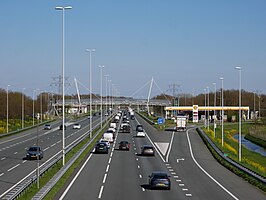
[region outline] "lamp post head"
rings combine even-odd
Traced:
[[[225,78],[221,77],[218,79],[222,80]]]
[[[235,69],[239,70],[243,69],[239,66],[235,67]]]
[[[54,8],[57,10],[63,10],[72,9],[72,7],[70,6],[58,6]]]
[[[95,49],[86,49],[87,52],[95,52]]]

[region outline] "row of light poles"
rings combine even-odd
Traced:
[[[242,158],[241,152],[242,152],[241,148],[242,144],[241,123],[242,121],[241,99],[241,95],[242,73],[242,68],[238,66],[234,68],[239,71],[239,160],[241,163],[241,156]],[[223,95],[224,85],[224,78],[222,77],[218,78],[221,80],[221,118],[221,126],[222,144],[222,148],[224,145],[224,106],[224,99]],[[205,94],[205,108],[206,106],[206,90],[208,94],[208,107],[209,105],[209,88],[208,86],[205,90],[204,88]],[[213,83],[214,87],[215,94],[214,97],[214,107],[216,107],[216,83]],[[215,132],[216,126],[215,117],[214,119],[214,138],[215,136]],[[209,129],[209,118],[208,121],[208,131]],[[205,111],[205,119],[206,117],[206,109]],[[215,112],[214,110],[214,115],[216,116]],[[209,113],[208,114],[208,119],[209,117]],[[205,121],[205,125],[206,127],[206,123]],[[209,111],[209,109],[207,110]]]

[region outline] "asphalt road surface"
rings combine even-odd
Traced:
[[[212,156],[193,127],[185,132],[158,131],[148,124],[141,118],[137,116],[136,120],[131,120],[131,133],[118,133],[116,138],[110,149],[109,154],[95,154],[91,152],[84,164],[72,179],[57,196],[56,199],[72,200],[73,199],[85,200],[90,199],[98,199],[119,200],[125,199],[130,200],[143,199],[160,200],[164,199],[168,200],[185,199],[223,200],[228,199],[244,199],[248,200],[253,199],[266,199],[266,195],[219,164]],[[171,177],[171,190],[151,190],[148,185],[149,181],[148,176],[154,171],[163,171],[168,173]],[[155,146],[157,151],[155,157],[149,157],[140,155],[140,147],[145,144],[151,144]],[[135,128],[138,123],[143,125],[147,135],[145,138],[137,138]],[[118,143],[122,140],[130,141],[131,147],[129,151],[122,151],[118,149]]]
[[[19,134],[0,139],[0,196],[6,191],[30,173],[36,170],[37,164],[36,160],[25,160],[26,153],[26,149],[37,144],[37,128],[33,128],[33,129],[19,133]],[[39,144],[42,148],[44,152],[44,158],[39,161],[40,165],[57,153],[61,151],[62,147],[62,130],[58,130],[62,120],[51,123],[53,129],[49,130],[44,130],[42,125],[38,128]],[[76,121],[66,121],[67,128],[65,132],[65,147],[69,144],[87,131],[89,130],[89,119],[84,117],[79,119]],[[81,129],[73,129],[73,124],[77,122],[81,124]],[[99,116],[95,116],[93,119],[94,124],[99,123]]]

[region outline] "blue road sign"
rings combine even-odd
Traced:
[[[165,119],[160,117],[159,119],[158,117],[158,124],[160,125],[165,123]]]

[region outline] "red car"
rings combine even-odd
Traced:
[[[128,150],[129,152],[130,148],[130,143],[127,141],[120,141],[119,146],[119,150]]]

